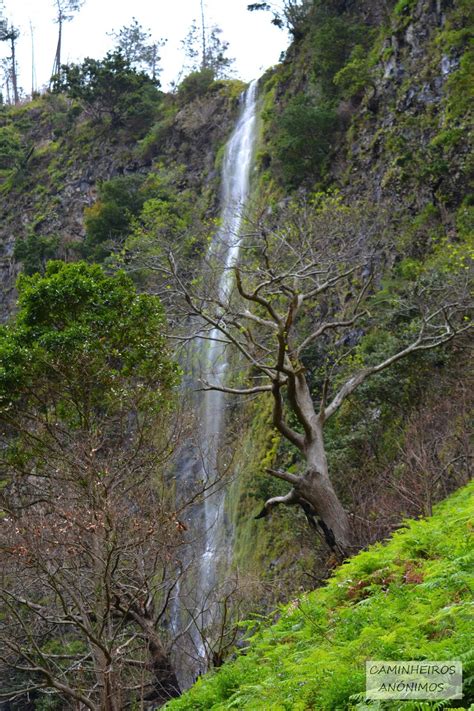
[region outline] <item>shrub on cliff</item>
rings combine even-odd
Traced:
[[[113,127],[123,126],[138,134],[142,133],[148,128],[155,117],[157,107],[162,97],[158,90],[159,82],[150,78],[146,73],[133,69],[130,63],[119,51],[109,52],[103,60],[86,58],[82,64],[63,65],[61,78],[56,85],[56,89],[64,92],[81,103],[87,113],[97,120],[108,119]]]
[[[0,127],[0,171],[11,169],[20,161],[24,154],[24,150],[22,146],[21,136],[13,126],[6,126]]]
[[[95,261],[101,261],[108,255],[115,245],[125,238],[129,231],[132,218],[140,212],[146,198],[143,188],[144,177],[139,175],[132,175],[128,176],[119,176],[101,184],[99,188],[99,200],[91,207],[85,210],[86,237],[83,249],[84,256]]]
[[[209,68],[204,68],[200,70],[191,72],[188,76],[185,77],[179,86],[178,92],[178,96],[182,103],[187,103],[199,97],[204,96],[215,80],[215,73],[213,69]]]
[[[275,141],[275,152],[281,167],[283,181],[289,187],[296,187],[308,178],[314,181],[323,175],[331,145],[331,140],[337,125],[337,116],[335,111],[332,107],[324,105],[316,106],[307,96],[299,95],[290,101],[281,118],[277,135]]]

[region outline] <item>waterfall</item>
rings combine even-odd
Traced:
[[[207,669],[206,651],[199,628],[206,628],[216,610],[208,604],[217,580],[217,571],[225,546],[224,505],[224,494],[219,483],[218,458],[219,448],[224,432],[225,409],[226,405],[225,394],[218,391],[206,391],[201,393],[200,401],[194,404],[199,424],[196,434],[200,442],[199,465],[196,461],[196,453],[185,452],[178,468],[177,481],[207,481],[209,488],[203,504],[194,514],[192,523],[194,543],[195,573],[192,591],[179,589],[174,602],[171,624],[173,631],[184,625],[190,629],[191,644],[197,656],[192,674],[201,673]],[[256,128],[256,104],[257,82],[253,81],[241,97],[241,111],[235,128],[226,146],[222,169],[220,226],[213,238],[209,251],[209,257],[217,264],[220,271],[218,290],[220,299],[224,299],[232,283],[232,267],[238,256],[240,244],[240,231],[244,207],[249,195],[250,170],[252,165]],[[204,339],[199,339],[192,350],[194,366],[206,380],[217,385],[224,384],[227,365],[226,345],[216,328]],[[189,620],[183,619],[183,610],[189,610],[190,599],[194,600],[196,625],[189,627]],[[184,685],[188,685],[189,676],[186,672],[182,673]]]
[[[211,251],[220,255],[222,262],[222,271],[219,283],[219,300],[223,300],[230,287],[233,276],[231,268],[238,256],[240,244],[239,238],[243,209],[248,198],[250,170],[252,163],[256,121],[256,81],[253,81],[243,96],[243,108],[235,129],[227,145],[222,170],[221,226],[213,240]],[[203,447],[203,462],[204,474],[213,481],[218,472],[217,455],[222,433],[225,410],[225,394],[217,390],[205,392],[204,398],[201,440]],[[203,590],[215,584],[217,564],[219,560],[219,540],[222,530],[224,495],[218,491],[205,499],[205,547],[201,563],[201,583]],[[219,386],[224,384],[227,365],[226,346],[217,328],[210,333],[209,341],[202,341],[200,359],[209,381]]]

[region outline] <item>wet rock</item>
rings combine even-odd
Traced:
[[[450,57],[447,55],[443,55],[440,67],[441,73],[444,77],[449,75],[459,68],[459,58],[455,57]]]

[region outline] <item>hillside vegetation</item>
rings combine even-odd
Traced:
[[[234,661],[227,663],[222,669],[199,680],[191,691],[166,706],[171,711],[246,709],[253,711],[290,711],[352,709],[374,709],[416,711],[427,709],[468,708],[474,700],[474,661],[471,649],[472,599],[474,551],[472,543],[473,517],[472,497],[474,489],[472,483],[438,506],[432,517],[409,522],[386,543],[380,543],[359,554],[339,569],[324,588],[297,597],[281,609],[276,623],[262,622]],[[435,703],[389,702],[367,704],[364,700],[366,660],[464,660],[464,697],[462,705],[448,701]]]
[[[363,696],[365,659],[462,659],[466,667],[464,709],[473,701],[469,651],[471,454],[469,433],[474,389],[469,382],[474,201],[472,194],[473,2],[465,0],[281,0],[251,5],[288,30],[292,39],[286,54],[244,94],[245,84],[200,61],[169,94],[119,52],[64,67],[47,92],[0,106],[0,387],[0,566],[4,569],[0,597],[0,709],[19,711],[89,708],[94,711],[153,708],[173,698],[168,708],[276,710],[398,709],[397,704],[366,704]],[[250,95],[252,99],[252,164],[233,275],[222,289],[225,240],[241,228],[225,228],[226,186],[235,180],[225,148]],[[215,537],[224,552],[209,576],[207,499],[212,478],[224,499]],[[223,342],[218,418],[201,390],[213,389],[208,341]],[[219,667],[180,699],[174,699],[204,670]],[[450,703],[403,705],[405,711],[450,708]],[[229,60],[208,41],[207,47],[224,70]],[[223,424],[206,439],[205,428],[212,420]],[[206,447],[212,449],[212,465],[203,464]],[[204,577],[213,588],[202,595]],[[52,569],[52,554],[64,563]]]

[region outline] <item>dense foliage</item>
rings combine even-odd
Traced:
[[[15,325],[2,328],[2,336],[0,396],[4,414],[10,413],[14,403],[24,403],[24,398],[39,397],[42,383],[58,405],[64,397],[70,403],[60,408],[66,417],[80,418],[103,417],[109,401],[113,411],[118,406],[126,406],[126,393],[139,392],[140,381],[154,392],[149,395],[158,405],[163,402],[163,393],[174,384],[175,368],[165,355],[163,330],[164,318],[160,303],[151,296],[137,296],[132,281],[123,274],[107,277],[100,267],[79,263],[67,265],[60,262],[49,262],[44,276],[19,277],[19,311]],[[75,402],[80,384],[85,387],[83,406]]]
[[[13,167],[18,160],[22,157],[23,153],[21,139],[21,134],[13,127],[8,125],[0,128],[0,171]]]
[[[83,246],[83,252],[93,261],[101,262],[113,248],[125,239],[131,228],[132,219],[138,215],[146,199],[146,192],[143,188],[144,177],[139,175],[118,176],[109,181],[105,181],[99,185],[99,200],[90,208],[86,208],[85,215],[86,239]]]
[[[109,278],[98,265],[49,262],[44,275],[22,276],[19,281],[19,311],[15,322],[0,331],[0,420],[2,489],[1,493],[2,521],[0,552],[3,573],[0,589],[2,607],[0,675],[2,692],[10,699],[34,698],[36,709],[73,708],[78,701],[91,711],[118,710],[123,703],[147,699],[158,700],[176,695],[178,687],[167,656],[166,636],[159,624],[168,588],[174,583],[171,553],[180,543],[162,482],[163,466],[174,444],[169,416],[178,372],[165,347],[163,310],[157,298],[137,294],[131,280],[122,273]]]
[[[211,68],[205,68],[193,71],[188,74],[179,85],[179,97],[184,102],[193,101],[193,100],[205,95],[215,80],[215,71]]]
[[[78,100],[96,120],[109,119],[113,127],[124,126],[138,134],[143,133],[152,121],[162,97],[157,88],[159,81],[151,78],[144,72],[133,69],[130,61],[119,51],[109,52],[103,60],[87,58],[80,64],[63,65],[61,78],[56,87],[57,91],[64,91],[71,97]]]
[[[290,187],[297,187],[308,175],[320,177],[326,166],[332,144],[331,139],[337,119],[334,109],[329,106],[317,106],[307,96],[299,95],[290,101],[281,117],[277,134],[275,138],[275,155],[281,165],[282,176],[286,185]]]

